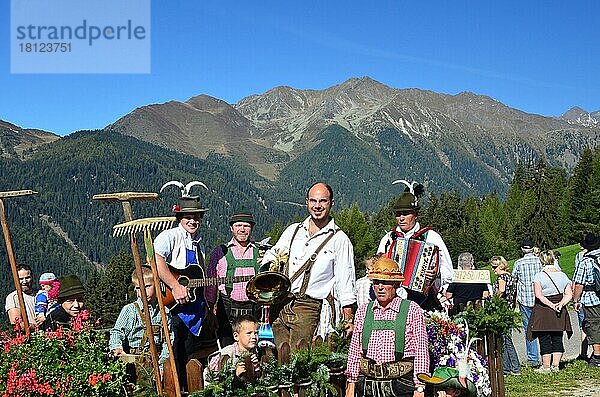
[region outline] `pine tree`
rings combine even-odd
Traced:
[[[101,323],[106,326],[112,326],[121,310],[124,305],[135,300],[135,294],[132,285],[131,278],[134,268],[133,259],[130,254],[123,252],[110,259],[109,263],[104,274],[100,276],[93,277],[90,284],[87,287],[88,296],[87,306],[94,317],[100,319]]]

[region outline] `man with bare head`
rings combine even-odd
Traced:
[[[322,301],[332,292],[341,305],[348,335],[352,332],[352,321],[356,303],[355,288],[355,275],[352,244],[347,236],[335,223],[330,213],[334,203],[332,188],[324,182],[317,182],[309,188],[306,195],[306,204],[309,215],[303,222],[290,225],[283,233],[277,243],[265,254],[262,264],[274,261],[279,257],[287,255],[288,259],[282,271],[292,280],[291,291],[294,297],[280,311],[273,323],[273,329],[276,345],[287,341],[293,350],[301,338],[310,343],[319,321]]]
[[[33,289],[33,275],[30,266],[23,264],[17,265],[19,281],[22,291],[28,319],[30,325],[36,324],[36,317],[34,311],[35,299]],[[6,297],[5,310],[8,316],[10,323],[14,324],[17,320],[21,318],[21,312],[16,289]]]

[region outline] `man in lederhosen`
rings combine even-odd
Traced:
[[[246,286],[249,278],[258,273],[259,247],[251,238],[255,222],[253,214],[244,209],[240,209],[229,217],[229,222],[232,238],[228,243],[220,245],[212,251],[206,275],[210,278],[216,277],[220,278],[227,277],[228,281],[218,285],[218,296],[217,315],[219,319],[219,337],[223,346],[230,345],[233,341],[232,326],[234,319],[242,315],[248,315],[257,316],[257,305],[248,299],[246,292]],[[206,287],[206,299],[214,306],[217,301],[217,287]],[[243,279],[241,281],[235,280],[231,281],[234,277]]]
[[[454,276],[451,257],[447,248],[443,240],[440,235],[429,227],[421,227],[418,221],[418,217],[420,208],[420,204],[417,196],[410,192],[403,192],[395,201],[393,207],[393,212],[398,226],[393,230],[387,233],[381,240],[378,248],[377,253],[391,257],[390,252],[398,239],[417,239],[434,245],[438,248],[439,256],[439,271],[428,270],[425,275],[433,284],[426,295],[411,290],[407,290],[408,295],[407,298],[416,302],[425,310],[431,310],[437,308],[441,308],[442,303],[447,300],[442,294],[453,280]]]
[[[381,257],[375,263],[368,277],[373,280],[376,300],[363,305],[358,310],[355,318],[354,329],[348,355],[348,360],[346,373],[348,382],[346,393],[346,397],[360,396],[371,397],[424,397],[424,383],[417,378],[418,373],[429,373],[429,364],[428,341],[423,311],[415,302],[397,296],[396,290],[404,279],[397,263],[389,258]]]
[[[283,271],[291,279],[293,299],[281,309],[273,323],[273,331],[277,347],[283,342],[288,342],[293,351],[300,339],[311,342],[319,321],[322,302],[333,289],[342,309],[347,335],[351,334],[356,299],[355,292],[355,276],[353,247],[348,237],[336,224],[330,213],[334,202],[332,188],[324,182],[317,182],[309,188],[306,195],[306,203],[309,215],[303,222],[290,225],[283,233],[277,242],[265,255],[262,263],[267,264],[276,260],[278,254],[288,254],[289,258]]]

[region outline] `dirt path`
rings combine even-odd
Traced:
[[[596,384],[591,386],[582,384],[578,388],[572,389],[567,390],[562,393],[563,396],[576,397],[600,397],[600,384],[597,384],[599,380],[594,380]]]

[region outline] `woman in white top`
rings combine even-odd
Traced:
[[[572,298],[571,282],[565,273],[555,268],[555,258],[552,250],[541,251],[539,258],[542,264],[542,271],[534,276],[535,303],[530,320],[527,332],[528,340],[539,339],[540,347],[540,352],[542,356],[542,366],[536,371],[543,372],[558,371],[558,367],[564,351],[563,335],[566,330],[569,339],[573,333],[566,305]]]

